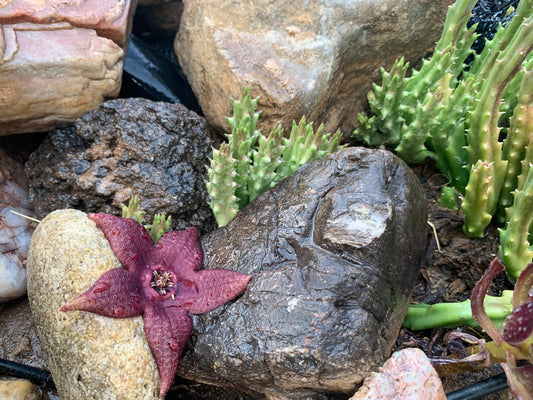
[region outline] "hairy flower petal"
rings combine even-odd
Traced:
[[[519,345],[530,337],[533,333],[533,302],[523,304],[513,310],[507,317],[504,323],[503,330],[503,337],[504,341],[512,345]]]
[[[164,234],[157,243],[155,252],[151,253],[151,258],[150,263],[158,264],[163,263],[169,266],[180,266],[181,275],[186,275],[190,272],[199,270],[203,262],[203,256],[201,246],[198,237],[198,232],[196,228],[191,227],[181,231],[171,231]]]
[[[513,293],[513,298],[512,302],[513,308],[517,308],[522,304],[530,302],[533,302],[533,263],[530,263],[520,274],[516,282],[515,287]]]
[[[508,379],[509,385],[514,396],[519,400],[533,400],[533,366],[529,365],[530,366],[517,367],[509,363],[501,363],[504,369]]]
[[[491,263],[487,270],[471,292],[471,308],[473,316],[479,324],[494,341],[498,344],[502,344],[502,338],[500,333],[488,316],[484,308],[484,299],[487,293],[489,287],[494,277],[504,270],[504,267],[496,257]]]
[[[192,321],[190,317],[183,308],[171,306],[165,307],[160,304],[150,304],[145,310],[143,317],[145,331],[147,340],[157,365],[159,374],[160,384],[160,396],[164,396],[169,389],[174,379],[181,355],[190,336],[192,331]]]
[[[194,280],[198,288],[198,296],[191,304],[186,306],[187,311],[193,314],[204,313],[213,310],[243,293],[251,279],[251,275],[243,274],[230,270],[214,269],[198,271]]]
[[[143,307],[137,281],[129,272],[121,268],[116,268],[105,273],[85,292],[81,294],[61,307],[60,311],[72,311],[76,310],[92,312],[101,315],[114,318],[128,318],[142,315]]]
[[[108,214],[100,213],[96,214],[88,214],[88,218],[94,221],[103,232],[109,242],[114,254],[125,269],[128,270],[134,269],[136,265],[145,263],[145,257],[149,255],[154,246],[153,242],[145,228],[134,220],[129,218],[123,218]]]

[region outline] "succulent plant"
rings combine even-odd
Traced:
[[[256,109],[259,98],[251,99],[250,88],[244,88],[238,101],[232,99],[233,115],[227,119],[232,131],[227,136],[227,142],[222,143],[219,149],[213,149],[213,156],[208,171],[207,189],[210,196],[210,205],[219,226],[224,226],[235,217],[237,213],[256,197],[262,193],[272,188],[303,165],[319,158],[340,148],[341,132],[324,134],[322,124],[315,132],[312,123],[307,123],[304,116],[297,125],[294,121],[288,138],[283,137],[283,128],[275,127],[266,137],[256,127],[260,113]]]
[[[533,264],[529,264],[522,271],[517,281],[513,292],[512,303],[512,310],[505,320],[501,332],[496,327],[487,314],[484,305],[484,299],[491,282],[505,268],[499,260],[495,258],[472,292],[471,301],[472,313],[480,325],[493,340],[495,345],[505,353],[506,362],[502,364],[512,391],[516,398],[525,400],[533,398],[533,350]],[[517,366],[517,360],[527,360],[530,365]]]
[[[401,59],[395,63],[389,72],[382,71],[382,84],[368,94],[371,117],[360,113],[355,136],[370,145],[388,144],[408,163],[422,162],[427,157],[433,158],[438,169],[449,178],[450,186],[443,188],[440,204],[457,209],[460,203],[464,218],[463,232],[470,237],[482,237],[487,226],[496,216],[502,228],[500,254],[506,266],[509,277],[514,281],[524,266],[531,262],[533,254],[528,238],[533,215],[528,194],[533,184],[528,181],[529,166],[533,159],[533,106],[533,0],[521,0],[512,19],[504,27],[500,26],[492,40],[487,41],[483,50],[467,68],[464,61],[472,53],[471,46],[476,37],[474,25],[467,29],[467,22],[477,0],[458,0],[449,9],[442,35],[431,58],[424,61],[422,67],[408,75],[408,65]]]
[[[155,214],[152,225],[143,225],[151,237],[154,243],[157,243],[159,240],[165,233],[170,231],[171,220],[171,216],[166,217],[164,212],[161,214]],[[130,199],[128,206],[122,204],[122,218],[130,218],[142,225],[143,224],[144,212],[140,209],[139,204],[138,196],[135,196]]]

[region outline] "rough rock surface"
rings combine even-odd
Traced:
[[[41,393],[39,388],[28,380],[18,379],[0,379],[0,399],[5,400],[39,400],[42,398]]]
[[[351,147],[340,151],[305,166],[273,189],[257,198],[226,226],[203,238],[207,268],[226,268],[254,275],[247,290],[227,313],[223,309],[195,317],[194,351],[186,352],[178,371],[180,375],[206,383],[235,386],[243,390],[259,392],[276,399],[322,399],[338,394],[349,396],[369,372],[378,368],[389,356],[408,306],[409,298],[425,248],[426,204],[421,186],[414,174],[403,162],[389,152]]]
[[[441,380],[427,357],[421,349],[411,348],[396,352],[387,360],[383,366],[379,368],[379,372],[373,372],[365,380],[363,386],[349,400],[446,400],[446,396],[444,392]]]
[[[118,99],[103,103],[99,109],[84,115],[77,120],[74,126],[62,127],[51,132],[47,138],[31,156],[25,166],[30,188],[30,198],[40,219],[53,210],[65,208],[74,208],[89,212],[120,213],[120,205],[128,202],[131,197],[138,194],[141,208],[146,212],[145,223],[151,223],[153,215],[164,212],[172,217],[174,230],[194,226],[204,232],[215,228],[215,222],[208,205],[205,184],[207,177],[206,166],[212,151],[209,129],[204,119],[179,104],[160,103],[142,99]]]
[[[88,289],[104,272],[121,266],[115,257],[105,236],[84,213],[74,210],[59,210],[46,217],[38,226],[33,236],[28,261],[28,296],[41,343],[61,400],[100,400],[104,399],[125,400],[135,399],[144,400],[158,399],[159,383],[156,365],[146,341],[141,317],[125,319],[114,319],[83,312],[60,312],[59,308],[77,295]]]
[[[26,294],[26,272],[25,265],[34,224],[29,220],[14,214],[13,211],[29,216],[33,215],[32,207],[29,201],[27,186],[23,165],[12,158],[0,148],[0,304]]]
[[[378,1],[286,0],[280,1],[184,0],[184,11],[174,50],[208,121],[219,129],[228,128],[224,117],[232,110],[228,97],[237,98],[244,85],[251,86],[253,95],[260,96],[259,106],[263,111],[259,124],[268,131],[280,123],[286,127],[294,120],[298,121],[303,114],[317,123],[325,122],[325,131],[334,131],[340,128],[347,135],[353,131],[358,113],[362,109],[372,82],[381,80],[379,69],[383,66],[389,68],[396,59],[403,56],[412,64],[432,50],[440,35],[445,18],[446,8],[453,0],[394,0]]]
[[[136,4],[136,0],[71,0],[65,1],[12,0],[0,3],[0,136],[26,132],[46,131],[59,124],[71,123],[81,114],[97,107],[106,98],[117,96],[120,89],[124,52]]]

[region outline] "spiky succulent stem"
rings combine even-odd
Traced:
[[[304,116],[298,125],[294,122],[289,138],[284,138],[282,127],[274,128],[267,137],[255,128],[260,113],[256,111],[258,99],[251,99],[250,90],[246,87],[242,92],[239,100],[232,101],[234,116],[228,119],[232,131],[227,136],[228,142],[222,144],[219,150],[213,149],[213,157],[209,166],[207,187],[210,198],[210,205],[219,226],[224,226],[235,217],[238,212],[257,196],[270,189],[301,166],[340,148],[341,134],[339,130],[334,134],[323,134],[323,125],[315,133],[311,123],[307,123]]]
[[[465,301],[456,303],[439,303],[431,305],[425,304],[415,304],[410,306],[406,317],[402,325],[403,327],[414,330],[419,330],[437,328],[453,328],[461,326],[466,326],[477,327],[479,325],[472,315],[470,299]],[[498,326],[502,325],[506,317],[512,311],[512,291],[508,290],[502,292],[502,297],[486,296],[484,302],[485,310],[492,321]]]
[[[471,166],[480,161],[491,164],[490,181],[487,186],[484,180],[478,179],[468,184],[475,193],[483,192],[483,196],[487,198],[483,208],[471,207],[472,203],[463,204],[463,210],[465,217],[465,235],[472,237],[481,237],[486,226],[490,221],[485,218],[486,214],[494,215],[503,183],[508,160],[502,159],[502,143],[499,139],[501,129],[498,125],[501,114],[500,110],[502,95],[506,87],[520,69],[529,54],[533,49],[533,15],[530,9],[533,5],[533,0],[522,0],[517,9],[515,16],[506,29],[501,29],[495,40],[489,44],[482,64],[479,68],[474,64],[475,78],[480,84],[480,88],[474,100],[474,106],[469,116],[468,143],[467,149]]]

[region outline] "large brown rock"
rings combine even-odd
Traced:
[[[202,238],[207,268],[225,268],[252,274],[253,278],[243,296],[228,309],[221,309],[194,317],[194,349],[184,355],[177,373],[186,378],[263,394],[272,399],[296,400],[329,399],[335,396],[347,398],[368,373],[378,368],[389,357],[409,304],[409,298],[425,248],[426,203],[419,180],[400,159],[389,152],[350,147],[339,151],[307,165],[269,191],[259,196],[239,213],[229,224]]]
[[[237,98],[244,85],[251,86],[253,96],[261,96],[259,105],[263,112],[259,122],[268,130],[280,123],[285,126],[305,115],[318,123],[325,122],[325,131],[334,131],[340,127],[346,135],[353,131],[358,112],[361,111],[372,82],[380,79],[380,67],[390,67],[396,59],[403,56],[411,62],[415,62],[432,50],[441,32],[447,7],[453,0],[397,0],[375,1],[285,0],[279,1],[185,0],[183,17],[175,43],[175,49],[182,67],[208,121],[220,129],[228,128],[225,118],[232,111],[228,97]]]
[[[101,0],[69,1],[36,0],[30,1],[12,0],[0,3],[0,136],[26,132],[45,131],[57,125],[73,122],[78,116],[98,106],[105,98],[116,97],[120,89],[125,46],[137,0],[122,0],[105,1]]]

